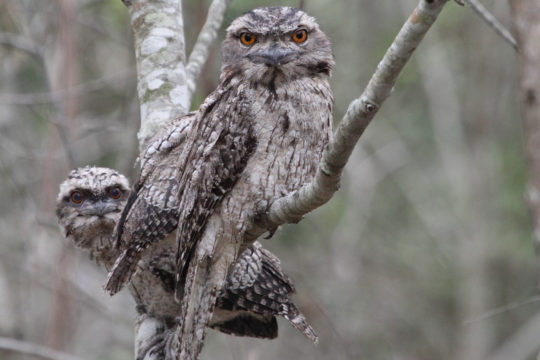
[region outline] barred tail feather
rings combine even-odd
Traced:
[[[291,323],[293,327],[300,331],[304,336],[310,340],[315,344],[319,343],[318,342],[318,337],[315,331],[311,325],[307,321],[305,317],[293,303],[289,303],[282,315],[286,319]]]
[[[108,275],[107,280],[103,288],[112,296],[121,290],[130,279],[132,275],[135,271],[135,269],[140,257],[140,253],[135,251],[135,253],[130,249],[126,249],[117,259],[114,265]]]

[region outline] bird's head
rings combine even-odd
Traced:
[[[100,235],[104,236],[111,235],[129,195],[129,183],[126,177],[112,169],[95,167],[85,167],[73,170],[65,181],[61,184],[57,200],[56,214],[60,225],[66,237],[72,240],[76,246],[91,249],[94,245],[91,241]]]
[[[251,82],[268,83],[277,79],[286,79],[293,80],[300,77],[328,77],[334,64],[334,60],[329,40],[319,27],[314,18],[299,9],[288,7],[265,7],[255,9],[246,13],[232,22],[227,31],[227,35],[222,47],[222,78],[232,73],[240,73]]]

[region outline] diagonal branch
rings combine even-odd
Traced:
[[[26,93],[0,93],[0,104],[21,105],[32,105],[52,103],[57,103],[62,101],[69,95],[85,96],[90,92],[101,90],[108,86],[112,83],[116,83],[123,80],[129,76],[133,75],[134,68],[126,68],[126,69],[118,71],[110,75],[105,76],[79,84],[74,86],[46,92]]]
[[[61,352],[33,343],[10,338],[4,337],[0,337],[0,349],[13,351],[18,353],[31,355],[40,358],[44,359],[59,360],[82,360],[81,358]]]
[[[509,359],[516,360],[523,360],[533,358],[539,358],[535,355],[538,351],[538,334],[540,330],[540,314],[537,313],[524,321],[520,328],[514,331],[495,350],[489,357],[490,360],[505,360]]]
[[[195,45],[190,55],[186,69],[188,92],[187,96],[189,105],[191,103],[191,99],[195,90],[197,80],[207,59],[210,47],[217,36],[217,33],[222,24],[225,12],[231,0],[213,0],[209,8],[205,23],[199,34]]]
[[[0,32],[0,44],[12,47],[28,53],[29,54],[39,59],[43,56],[43,52],[41,47],[33,41],[26,37],[19,35],[7,32]]]
[[[23,51],[35,58],[43,69],[46,76],[46,81],[48,89],[52,89],[52,85],[45,55],[43,49],[39,44],[24,36],[7,32],[0,32],[0,45],[10,46],[21,51]],[[75,159],[72,147],[69,138],[69,133],[63,117],[58,108],[58,104],[55,104],[57,117],[57,120],[51,122],[57,127],[57,129],[66,154],[67,161],[69,166],[73,167],[75,163]],[[14,95],[8,94],[6,100],[12,100],[13,103],[17,103],[19,99],[18,95]],[[41,96],[38,100],[44,100]],[[24,99],[20,100],[28,100],[28,98]]]
[[[463,0],[469,4],[476,13],[492,28],[505,40],[516,50],[518,49],[517,42],[510,32],[496,19],[494,15],[489,12],[478,0]]]
[[[324,153],[313,182],[304,186],[300,189],[274,202],[268,212],[265,227],[274,228],[281,224],[298,222],[302,216],[327,202],[338,189],[342,172],[358,140],[382,104],[390,94],[395,83],[401,71],[424,36],[429,29],[448,0],[422,0],[413,12],[400,31],[377,68],[362,95],[351,103],[343,119],[334,133],[333,139]]]

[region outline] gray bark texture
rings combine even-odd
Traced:
[[[140,149],[144,149],[150,137],[154,134],[170,120],[187,113],[189,107],[187,92],[187,83],[185,67],[186,59],[181,1],[173,0],[132,0],[125,2],[129,9],[134,40],[134,44],[137,67],[138,83],[137,89],[140,103],[141,125],[138,135]]]
[[[189,109],[187,80],[185,66],[186,61],[182,6],[181,1],[175,0],[125,0],[124,2],[129,9],[131,25],[134,39],[134,44],[137,67],[137,88],[140,107],[140,117],[141,125],[138,133],[139,147],[141,151],[145,148],[150,138],[169,121],[186,113]],[[135,331],[135,358],[143,360],[156,360],[162,357],[164,343],[167,339],[166,333],[169,326],[160,318],[140,314],[136,322]]]

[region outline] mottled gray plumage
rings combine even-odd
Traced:
[[[217,299],[217,307],[209,326],[217,330],[234,335],[273,338],[277,336],[277,324],[274,316],[281,315],[313,341],[317,340],[315,333],[289,297],[295,291],[289,277],[281,270],[279,259],[256,242],[241,255],[230,276],[226,286]],[[114,246],[112,234],[129,194],[129,182],[125,177],[114,170],[106,168],[87,167],[73,170],[65,181],[61,184],[57,202],[57,216],[65,236],[78,247],[89,250],[94,258],[110,270],[119,252]],[[174,300],[174,276],[175,272],[174,235],[160,243],[159,247],[141,261],[130,283],[130,290],[138,306],[138,310],[162,318],[168,317],[174,319],[181,312],[181,305]]]
[[[111,250],[111,231],[116,225],[129,195],[129,182],[126,177],[112,169],[91,167],[86,167],[71,171],[70,175],[60,186],[57,198],[56,213],[60,226],[65,237],[71,241],[78,247],[90,250],[92,256],[109,268],[117,257],[117,252]],[[116,189],[119,191],[119,195],[110,193]]]
[[[248,317],[249,313],[240,318],[240,313],[247,311],[267,316],[280,315],[286,319],[309,339],[315,343],[319,340],[313,329],[307,322],[304,316],[290,299],[290,294],[295,292],[294,286],[288,276],[282,271],[279,259],[271,252],[263,248],[257,240],[240,255],[226,282],[225,288],[221,290],[217,298],[212,327],[223,332],[229,333],[232,323],[236,323],[234,331],[245,325],[241,323],[237,319]],[[216,321],[216,314],[224,311],[224,309],[235,315],[229,322],[228,328],[222,326],[223,322]]]
[[[200,349],[205,332],[204,325],[210,321],[216,297],[225,284],[231,266],[237,258],[265,229],[260,226],[260,221],[273,201],[299,188],[312,180],[323,151],[330,139],[333,98],[328,80],[334,62],[329,41],[312,17],[300,10],[286,7],[257,8],[234,20],[228,29],[222,48],[223,62],[219,86],[205,100],[198,110],[172,122],[160,132],[142,155],[142,169],[140,178],[121,218],[117,231],[118,244],[123,250],[108,278],[106,289],[112,294],[117,293],[129,279],[147,247],[155,244],[177,229],[177,293],[183,296],[182,323],[180,350],[186,358],[195,358]]]

